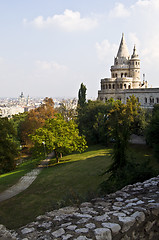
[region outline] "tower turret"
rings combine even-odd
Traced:
[[[111,66],[111,77],[114,78],[121,78],[129,76],[129,60],[130,56],[129,53],[124,36],[124,34],[122,34],[122,36],[118,51],[116,58],[114,60],[114,64],[115,65]]]
[[[133,53],[130,60],[130,77],[134,78],[132,79],[135,80],[140,80],[140,60],[136,50],[136,46],[134,44]],[[134,87],[133,85],[134,88],[138,88],[140,84],[141,83],[134,83]]]

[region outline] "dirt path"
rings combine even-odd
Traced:
[[[23,191],[29,187],[36,178],[39,173],[40,173],[41,169],[39,167],[39,169],[37,168],[26,174],[22,177],[20,179],[16,184],[11,187],[0,194],[0,202],[4,201],[5,200],[9,199]]]
[[[22,177],[20,179],[17,183],[8,189],[1,193],[0,194],[0,202],[4,201],[5,200],[9,199],[23,191],[29,187],[37,177],[39,173],[40,173],[43,168],[48,167],[49,162],[50,160],[54,155],[54,153],[50,153],[47,157],[47,158],[41,161],[38,167],[39,168],[34,169],[30,172],[26,174]]]

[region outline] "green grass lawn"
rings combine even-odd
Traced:
[[[88,197],[88,195],[92,196],[97,194],[99,184],[103,181],[104,177],[100,177],[101,174],[110,163],[111,162],[110,153],[111,150],[104,148],[100,146],[90,147],[85,153],[78,153],[69,155],[62,158],[62,162],[51,167],[43,169],[31,186],[26,190],[18,195],[10,199],[0,203],[0,222],[9,228],[16,228],[34,220],[35,217],[48,211],[64,204],[72,204],[72,198],[74,202],[82,201]]]
[[[43,214],[47,211],[55,209],[57,207],[74,203],[87,200],[98,195],[98,187],[101,182],[106,179],[106,175],[100,176],[103,171],[107,169],[111,162],[111,149],[106,148],[99,146],[95,146],[89,148],[86,152],[73,154],[63,157],[61,162],[50,167],[43,169],[31,186],[23,192],[16,196],[10,199],[0,203],[0,222],[10,229],[17,228],[26,224],[29,222],[34,221],[36,216]],[[152,156],[150,150],[145,147],[132,146],[131,150],[134,155],[136,161],[143,161],[150,157],[153,166],[159,169],[159,165]],[[10,175],[5,177],[10,179]]]
[[[40,160],[41,159],[36,159],[28,160],[28,157],[23,159],[23,163],[19,166],[13,171],[5,174],[0,175],[0,193],[7,189],[13,185],[23,176],[30,171],[35,168],[37,164]]]

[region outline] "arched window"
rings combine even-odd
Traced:
[[[121,79],[123,77],[123,73],[121,73]]]
[[[125,77],[127,77],[127,73],[125,73]]]
[[[122,89],[122,84],[120,84],[120,89]]]
[[[131,89],[131,85],[130,86],[129,84],[128,89]]]
[[[145,103],[147,103],[147,98],[145,96]]]
[[[113,89],[115,89],[115,84],[113,84]]]
[[[111,84],[109,84],[109,89],[111,89]]]
[[[159,98],[156,98],[156,102],[159,103]]]
[[[117,78],[117,73],[115,75]]]
[[[124,88],[126,89],[126,84],[124,84]]]

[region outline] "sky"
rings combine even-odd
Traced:
[[[73,98],[78,96],[78,91],[82,82],[87,86],[87,98],[96,99],[100,88],[100,80],[106,77],[110,77],[110,68],[113,64],[118,50],[123,32],[131,56],[135,43],[141,62],[141,78],[144,73],[150,86],[159,87],[159,7],[159,0],[72,0],[0,0],[0,97],[18,97],[21,92],[32,97]]]

